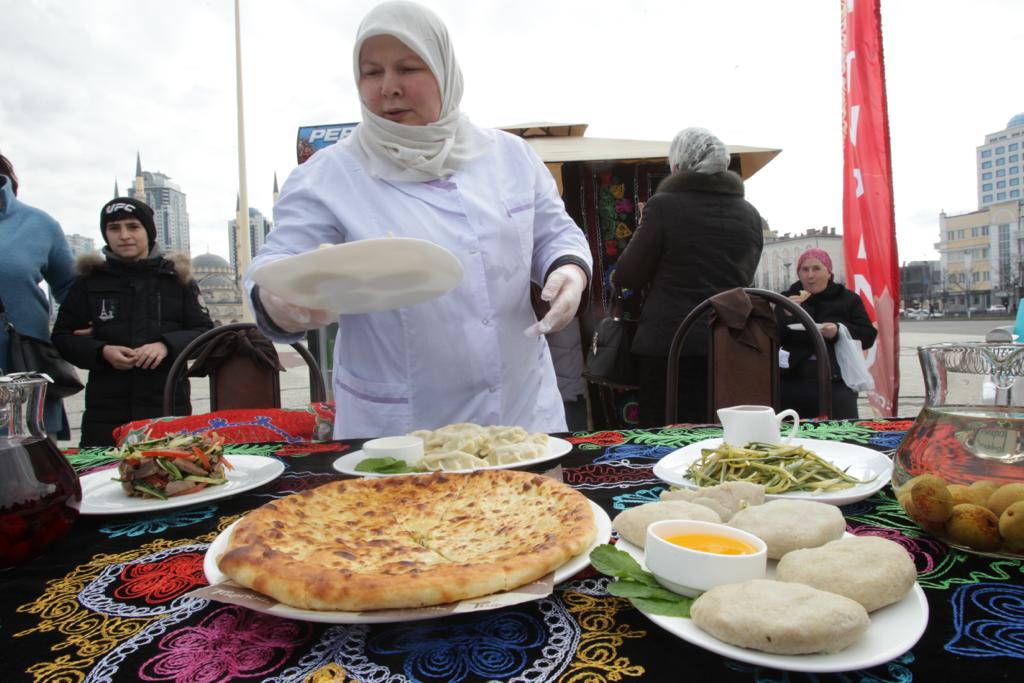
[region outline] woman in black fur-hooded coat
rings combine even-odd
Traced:
[[[655,195],[646,203],[640,226],[618,261],[614,282],[621,287],[639,290],[649,286],[632,347],[638,367],[640,424],[646,427],[664,424],[668,351],[677,327],[692,309],[709,297],[732,288],[751,286],[763,246],[762,219],[755,207],[745,200],[743,179],[727,169],[731,158],[724,144],[705,128],[688,128],[677,134],[670,147],[669,162],[672,174],[660,184]],[[693,327],[684,345],[680,377],[679,420],[685,422],[707,421],[707,329],[699,324]]]

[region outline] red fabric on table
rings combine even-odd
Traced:
[[[174,433],[205,434],[215,432],[229,443],[304,442],[331,439],[334,419],[334,403],[313,403],[303,408],[291,409],[233,409],[180,417],[167,417],[138,420],[120,426],[113,433],[118,446],[128,439],[135,441],[142,439],[147,432],[151,438]]]

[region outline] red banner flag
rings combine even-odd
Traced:
[[[867,397],[877,415],[891,416],[896,415],[899,386],[899,336],[898,332],[899,272],[893,205],[891,162],[879,0],[841,0],[843,48],[843,120],[844,154],[843,243],[848,287],[858,293],[878,331],[877,342],[868,352],[867,361],[876,386]]]

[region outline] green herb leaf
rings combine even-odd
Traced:
[[[651,573],[644,571],[631,555],[607,543],[595,548],[590,555],[591,564],[600,573],[617,578],[606,587],[609,594],[628,599],[638,609],[646,613],[666,616],[689,617],[689,611],[694,599],[679,595],[662,587]]]
[[[610,544],[602,544],[594,549],[590,555],[590,561],[594,568],[601,573],[612,577],[630,579],[654,587],[660,586],[650,573],[644,571],[638,563],[627,553],[616,548]]]
[[[690,608],[694,599],[679,596],[675,602],[663,600],[658,600],[643,598],[629,598],[633,605],[638,609],[648,614],[688,618],[690,617]]]
[[[631,598],[645,598],[657,600],[677,601],[680,596],[673,592],[662,587],[655,587],[629,579],[620,579],[609,584],[607,588],[607,592],[618,597]]]
[[[383,474],[393,474],[414,472],[415,470],[409,467],[405,461],[389,457],[384,457],[380,458],[366,458],[356,465],[355,471]]]

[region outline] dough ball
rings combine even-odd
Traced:
[[[908,552],[898,543],[881,537],[864,536],[841,538],[819,547],[797,550],[788,553],[777,563],[776,580],[800,583],[847,597],[860,603],[869,613],[900,600],[911,590],[917,579],[916,567]]]
[[[726,482],[722,484],[710,487],[702,487],[695,490],[670,490],[662,492],[659,497],[663,500],[684,500],[707,506],[716,511],[724,522],[728,521],[735,513],[744,508],[763,504],[765,500],[764,486],[747,482]]]
[[[775,654],[790,655],[839,652],[857,640],[868,628],[870,620],[865,608],[854,600],[805,585],[764,579],[717,586],[702,594],[691,607],[691,618],[695,625],[719,640],[734,645]]]
[[[721,519],[718,514],[706,507],[685,501],[671,500],[644,504],[621,512],[612,520],[612,526],[623,539],[641,548],[645,548],[647,527],[654,522],[662,520],[693,520],[720,523]]]
[[[804,500],[773,499],[760,506],[748,507],[736,513],[729,521],[728,525],[750,532],[767,543],[769,559],[779,559],[792,550],[819,546],[842,537],[845,530],[845,521],[838,507],[828,504]]]

